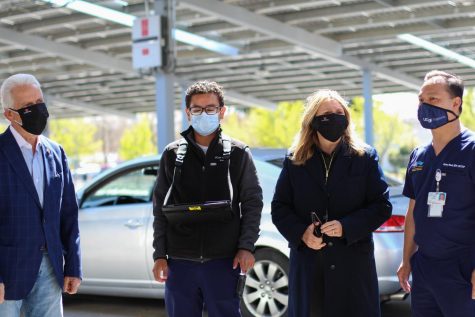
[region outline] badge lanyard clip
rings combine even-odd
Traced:
[[[428,200],[429,210],[428,217],[442,217],[442,215],[446,201],[446,192],[440,192],[440,181],[444,175],[440,169],[437,169],[435,173],[436,188],[436,192],[428,192]]]
[[[442,171],[439,169],[437,169],[435,174],[436,186],[436,192],[439,192],[439,185],[442,178]]]

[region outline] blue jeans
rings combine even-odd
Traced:
[[[26,317],[63,317],[62,298],[62,288],[58,285],[48,254],[44,253],[36,281],[32,289],[25,299],[21,300],[7,300],[2,304],[0,304],[0,316],[5,317],[19,317],[21,312]]]

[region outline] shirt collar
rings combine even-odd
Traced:
[[[14,127],[10,125],[10,130],[12,133],[16,141],[20,148],[26,148],[30,150],[32,150],[32,145],[26,141]],[[42,141],[42,136],[40,135],[39,134],[37,142],[37,146],[40,146]]]

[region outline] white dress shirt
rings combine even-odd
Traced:
[[[34,155],[32,145],[27,142],[11,125],[10,129],[17,143],[20,148],[24,158],[26,164],[31,176],[42,207],[43,205],[44,196],[45,176],[45,169],[43,157],[43,150],[42,137],[40,134],[38,137],[36,149]]]

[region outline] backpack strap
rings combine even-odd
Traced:
[[[231,151],[231,140],[227,135],[223,134],[221,135],[223,147],[223,158],[226,160],[230,159]]]
[[[167,204],[175,183],[179,182],[181,175],[181,168],[183,164],[187,151],[188,147],[188,143],[185,138],[180,139],[176,155],[175,166],[171,184],[167,193],[165,197],[163,205],[167,205]],[[230,173],[230,161],[231,151],[232,145],[230,137],[224,134],[221,134],[222,143],[223,147],[223,159],[227,161],[227,172],[228,186],[230,197],[231,203],[233,200],[233,190]]]
[[[182,166],[184,158],[187,152],[188,147],[188,143],[185,138],[181,138],[179,143],[176,155],[175,166],[175,167],[180,166]]]
[[[181,177],[181,168],[183,164],[187,151],[188,147],[188,143],[185,138],[181,138],[179,142],[179,143],[176,155],[175,166],[171,184],[167,193],[165,197],[163,205],[167,205],[168,203],[169,198],[173,189],[174,184],[178,182]]]
[[[224,134],[221,134],[222,141],[223,147],[223,159],[227,161],[227,169],[228,187],[230,195],[230,199],[232,203],[233,200],[233,189],[231,180],[230,169],[230,161],[231,151],[232,145],[230,137]]]

